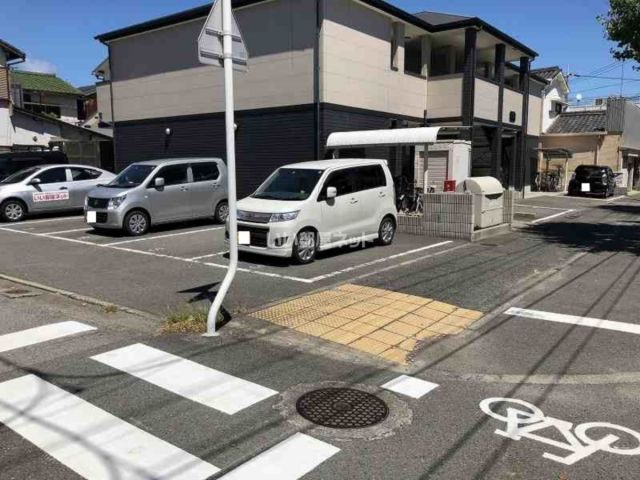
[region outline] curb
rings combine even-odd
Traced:
[[[70,298],[77,301],[98,306],[105,308],[117,308],[117,310],[133,315],[151,320],[158,321],[160,318],[150,313],[138,310],[128,307],[101,300],[96,298],[83,295],[34,282],[14,277],[0,273],[0,279],[23,285]]]

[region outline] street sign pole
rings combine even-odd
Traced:
[[[202,336],[211,337],[220,335],[216,330],[216,321],[222,306],[223,301],[236,274],[238,261],[238,245],[236,195],[235,141],[234,100],[233,78],[234,62],[239,64],[241,68],[246,65],[247,56],[241,34],[233,17],[231,0],[216,0],[199,40],[200,62],[220,66],[220,59],[224,68],[226,148],[226,161],[228,176],[229,233],[230,255],[230,264],[226,275],[219,288],[213,303],[208,313],[207,324],[207,332]],[[222,52],[217,51],[219,45],[210,37],[222,37]],[[234,40],[238,51],[234,52]]]

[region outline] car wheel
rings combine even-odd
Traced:
[[[227,201],[222,201],[218,203],[215,209],[214,218],[217,223],[225,223],[229,215],[229,207]]]
[[[297,264],[307,264],[314,261],[317,253],[318,245],[318,236],[316,232],[310,229],[306,229],[299,232],[294,241],[292,255]]]
[[[382,221],[379,227],[378,238],[378,244],[384,246],[390,245],[393,241],[395,236],[396,230],[396,225],[394,219],[390,217],[385,217]]]
[[[150,221],[149,216],[143,211],[139,210],[135,210],[130,212],[125,216],[124,223],[123,227],[127,234],[131,236],[140,236],[145,234],[149,231]]]
[[[0,208],[0,215],[4,221],[11,222],[18,222],[23,220],[26,215],[27,211],[26,205],[22,202],[18,200],[8,200],[1,204],[3,205]]]

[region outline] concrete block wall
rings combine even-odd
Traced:
[[[423,216],[415,215],[398,215],[398,230],[401,232],[420,235],[471,240],[474,230],[473,195],[460,193],[444,193],[440,194],[424,194],[424,212]]]
[[[411,234],[458,239],[473,241],[488,234],[487,229],[475,231],[474,204],[474,195],[462,193],[424,194],[424,215],[398,214],[398,231]],[[505,191],[504,202],[503,227],[500,231],[496,230],[496,234],[509,231],[511,225],[513,221],[515,202],[515,192]]]

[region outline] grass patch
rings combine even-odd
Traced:
[[[118,307],[115,305],[108,305],[104,307],[104,312],[108,314],[113,314],[117,312],[118,311]]]
[[[170,334],[190,334],[188,333],[198,334],[205,333],[207,329],[207,324],[208,310],[204,308],[193,307],[189,306],[180,308],[169,312],[161,326],[161,333]],[[219,313],[216,324],[221,322],[223,317]]]

